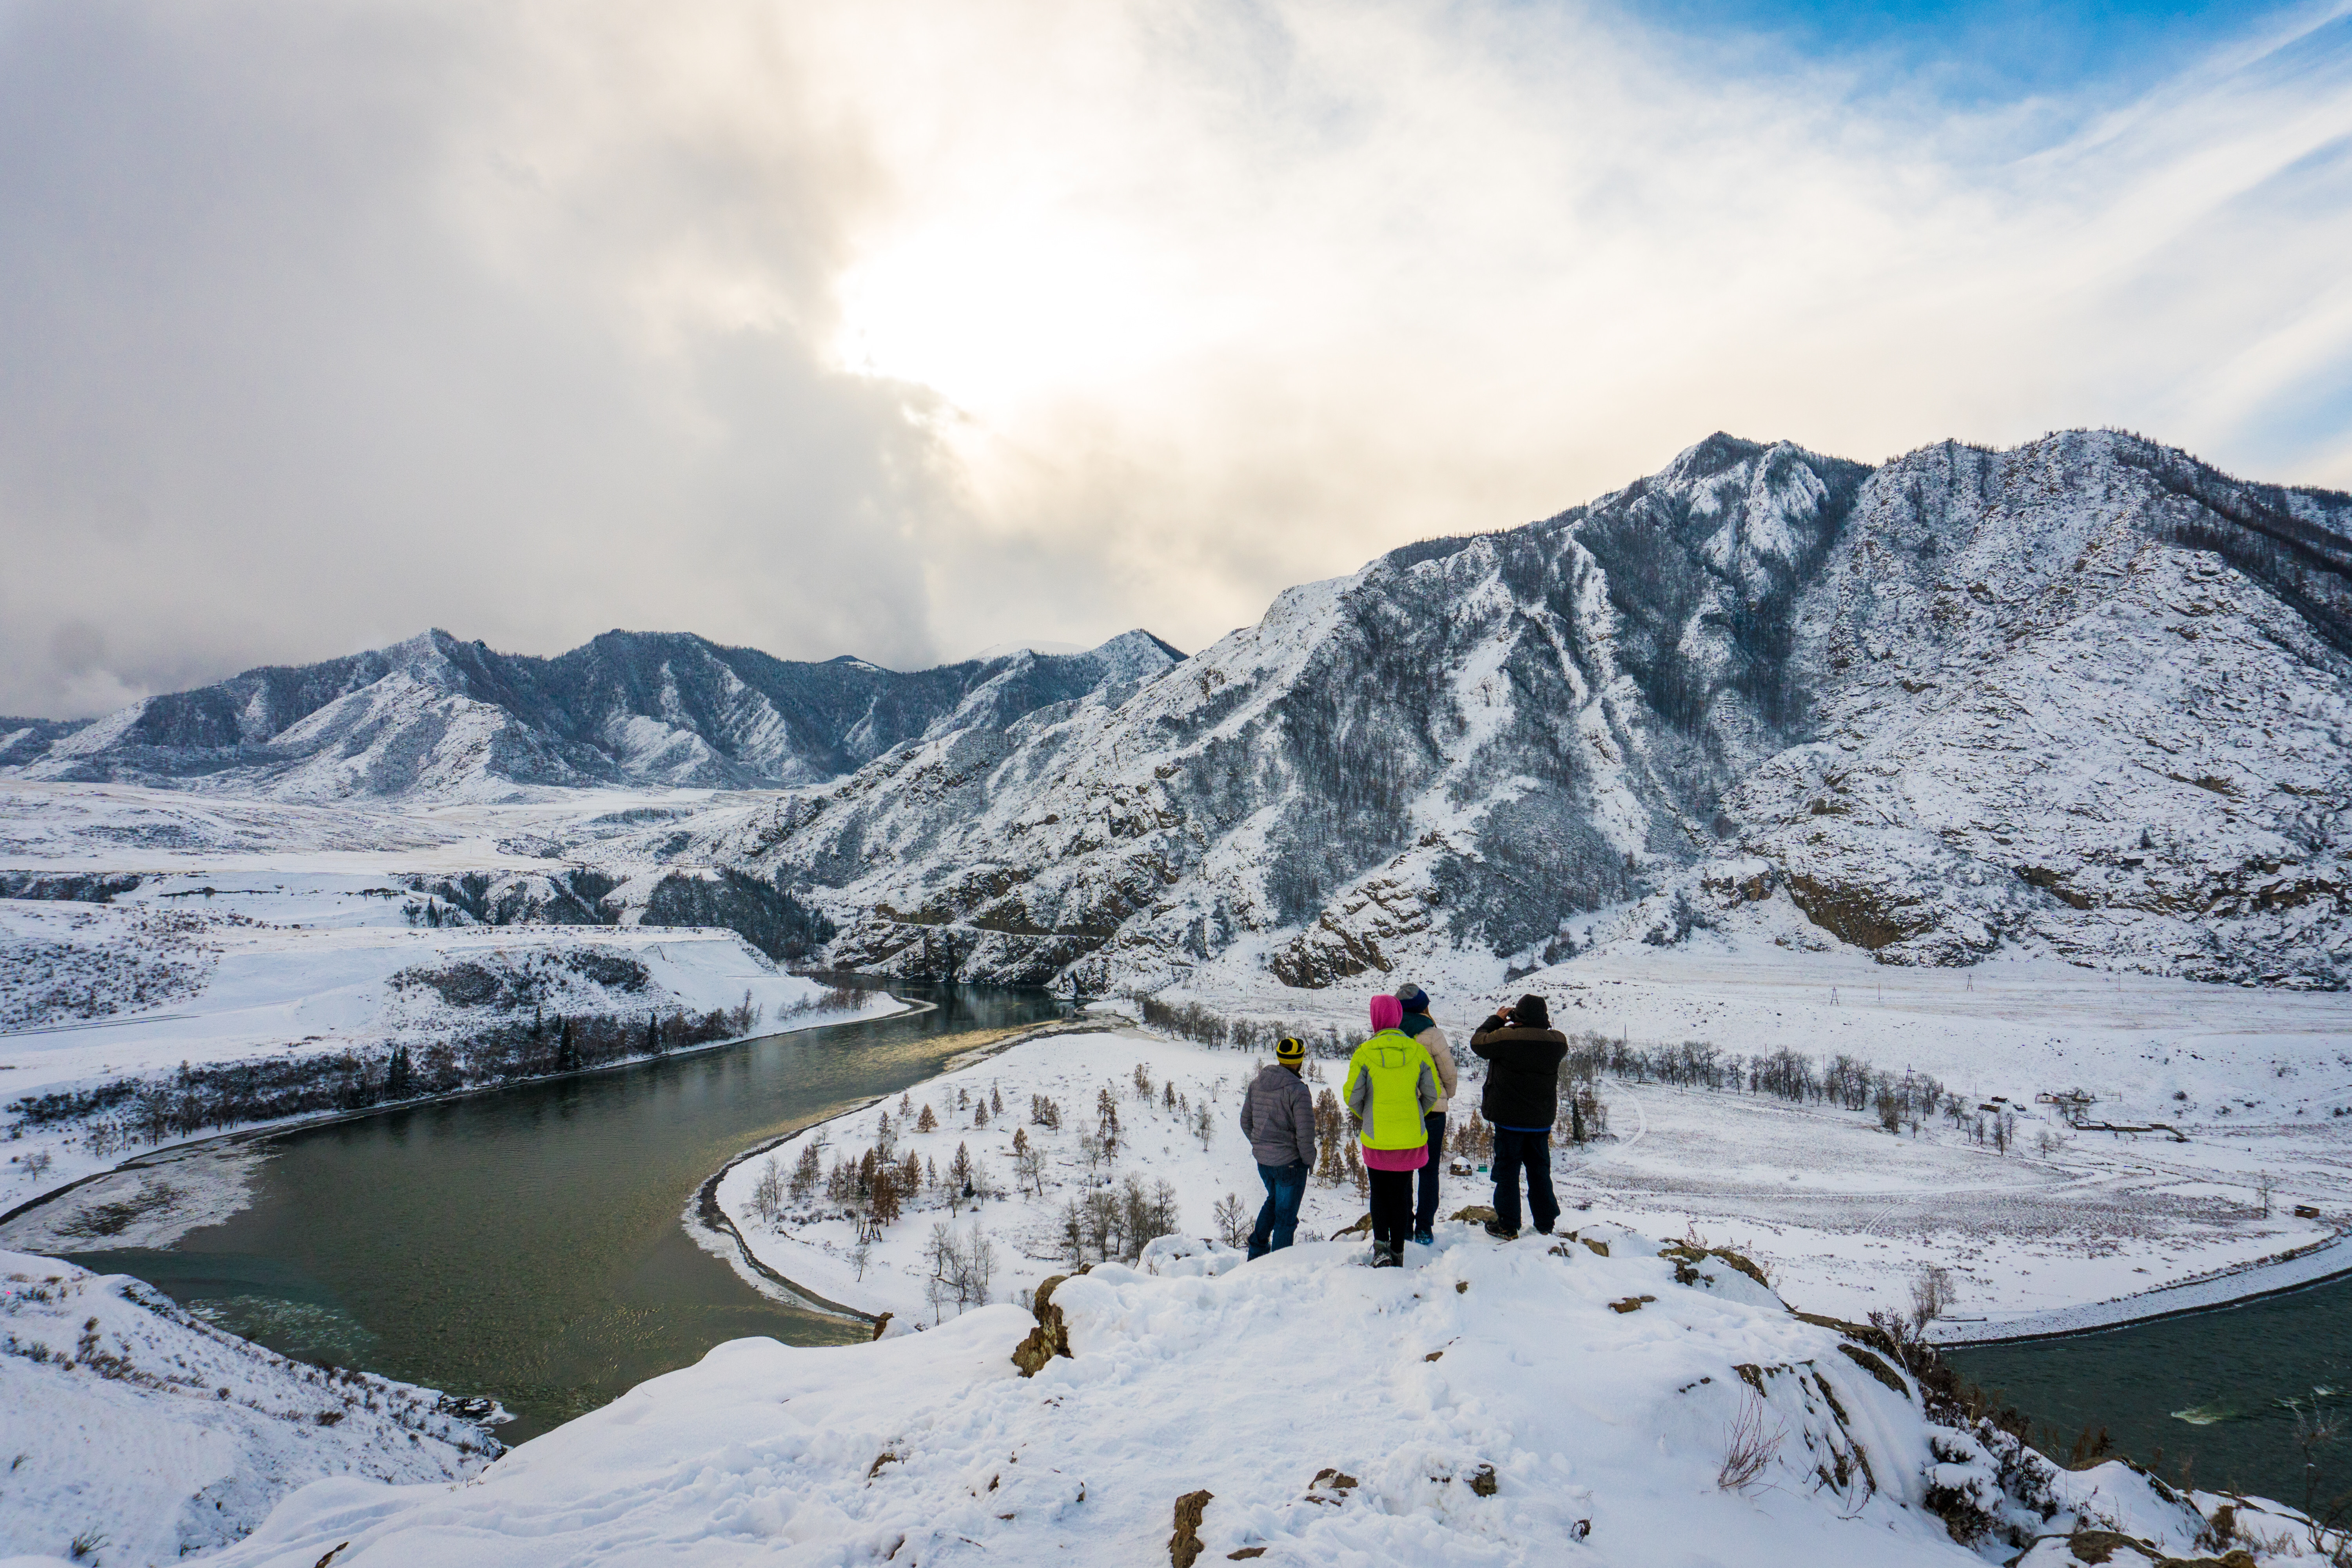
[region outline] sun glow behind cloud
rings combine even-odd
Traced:
[[[2007,443],[2066,425],[2122,423],[2262,478],[2352,485],[2352,27],[2339,8],[2284,11],[2220,42],[2151,88],[1945,100],[1899,59],[1803,56],[1742,33],[1655,30],[1632,7],[1485,0],[872,0],[854,7],[719,0],[685,11],[627,0],[485,11],[446,0],[294,12],[268,0],[211,0],[193,13],[94,12],[56,0],[0,0],[0,265],[17,285],[0,308],[0,712],[341,651],[432,624],[542,652],[616,624],[688,628],[800,658],[850,651],[903,665],[1013,637],[1086,642],[1139,623],[1190,647],[1258,615],[1274,592],[1416,536],[1507,526],[1624,483],[1717,427],[1873,460],[1945,436]],[[257,574],[272,587],[270,617],[207,616]]]
[[[1622,481],[1718,426],[1874,459],[1945,435],[2009,442],[2071,423],[2130,423],[2232,463],[2307,480],[2352,481],[2351,410],[2339,410],[2324,442],[2272,437],[2264,415],[2313,374],[2347,362],[2331,298],[2335,247],[2352,234],[2340,205],[2241,219],[2299,166],[2341,163],[2352,110],[2345,24],[2290,17],[2135,103],[2067,117],[2045,100],[2022,112],[1911,104],[1834,68],[1749,76],[1686,56],[1602,8],[1286,3],[1244,13],[1216,5],[994,9],[977,31],[971,13],[912,5],[828,60],[867,112],[904,229],[848,263],[842,283],[844,363],[937,389],[961,415],[948,435],[989,535],[1094,557],[1113,583],[1179,584],[1219,621],[1244,619],[1272,586],[1417,534],[1517,521]],[[912,36],[930,43],[866,75],[859,43]]]

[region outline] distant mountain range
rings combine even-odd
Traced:
[[[838,966],[1113,991],[1278,982],[1310,987],[1404,969],[1486,985],[1609,940],[1684,943],[1712,931],[1945,965],[2014,952],[2233,983],[2335,987],[2352,984],[2352,495],[2237,481],[2179,451],[2117,432],[2068,432],[2005,451],[1944,442],[1876,467],[1717,434],[1626,489],[1522,528],[1407,545],[1343,578],[1286,589],[1261,620],[1188,658],[1141,631],[1079,655],[1012,654],[903,675],[850,659],[794,665],[681,635],[611,634],[557,659],[514,658],[436,633],[388,650],[300,669],[261,670],[74,728],[15,721],[0,733],[0,773],[40,779],[131,779],[272,796],[489,798],[551,784],[759,787],[638,825],[609,816],[544,847],[607,889],[695,875],[738,902],[774,904]],[[567,907],[554,871],[483,875],[480,919],[541,919]]]
[[[820,663],[787,661],[686,634],[610,632],[553,659],[510,655],[435,630],[394,647],[310,666],[259,668],[208,688],[147,700],[92,722],[0,720],[0,772],[33,779],[127,782],[194,787],[284,800],[424,795],[447,799],[502,799],[530,786],[640,785],[773,789],[837,778],[906,742],[970,725],[1004,725],[1030,712],[1151,679],[1184,656],[1145,631],[1129,632],[1086,653],[1042,656],[1022,651],[914,672],[892,671],[848,656]]]

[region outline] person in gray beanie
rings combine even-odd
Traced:
[[[1419,985],[1408,981],[1394,993],[1404,1012],[1400,1028],[1427,1049],[1440,1081],[1441,1097],[1425,1117],[1431,1159],[1419,1169],[1417,1199],[1412,1241],[1431,1246],[1439,1200],[1440,1175],[1450,1101],[1457,1088],[1457,1066],[1454,1052],[1443,1030],[1433,1022],[1428,995]]]

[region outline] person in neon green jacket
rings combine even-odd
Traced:
[[[1393,995],[1373,997],[1369,1015],[1374,1033],[1352,1055],[1342,1095],[1357,1130],[1369,1178],[1373,1235],[1371,1266],[1402,1267],[1402,1252],[1412,1218],[1412,1173],[1433,1156],[1427,1146],[1427,1114],[1443,1096],[1439,1078],[1427,1049],[1400,1028],[1402,1006]]]

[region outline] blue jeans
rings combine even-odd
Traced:
[[[1305,1162],[1283,1166],[1258,1165],[1257,1169],[1268,1194],[1248,1242],[1247,1257],[1253,1259],[1291,1246],[1310,1169]]]
[[[1517,1131],[1497,1126],[1493,1129],[1494,1140],[1492,1172],[1495,1183],[1495,1208],[1499,1227],[1517,1232],[1520,1222],[1519,1172],[1525,1168],[1529,1206],[1537,1231],[1549,1234],[1560,1213],[1549,1175],[1548,1130]]]

